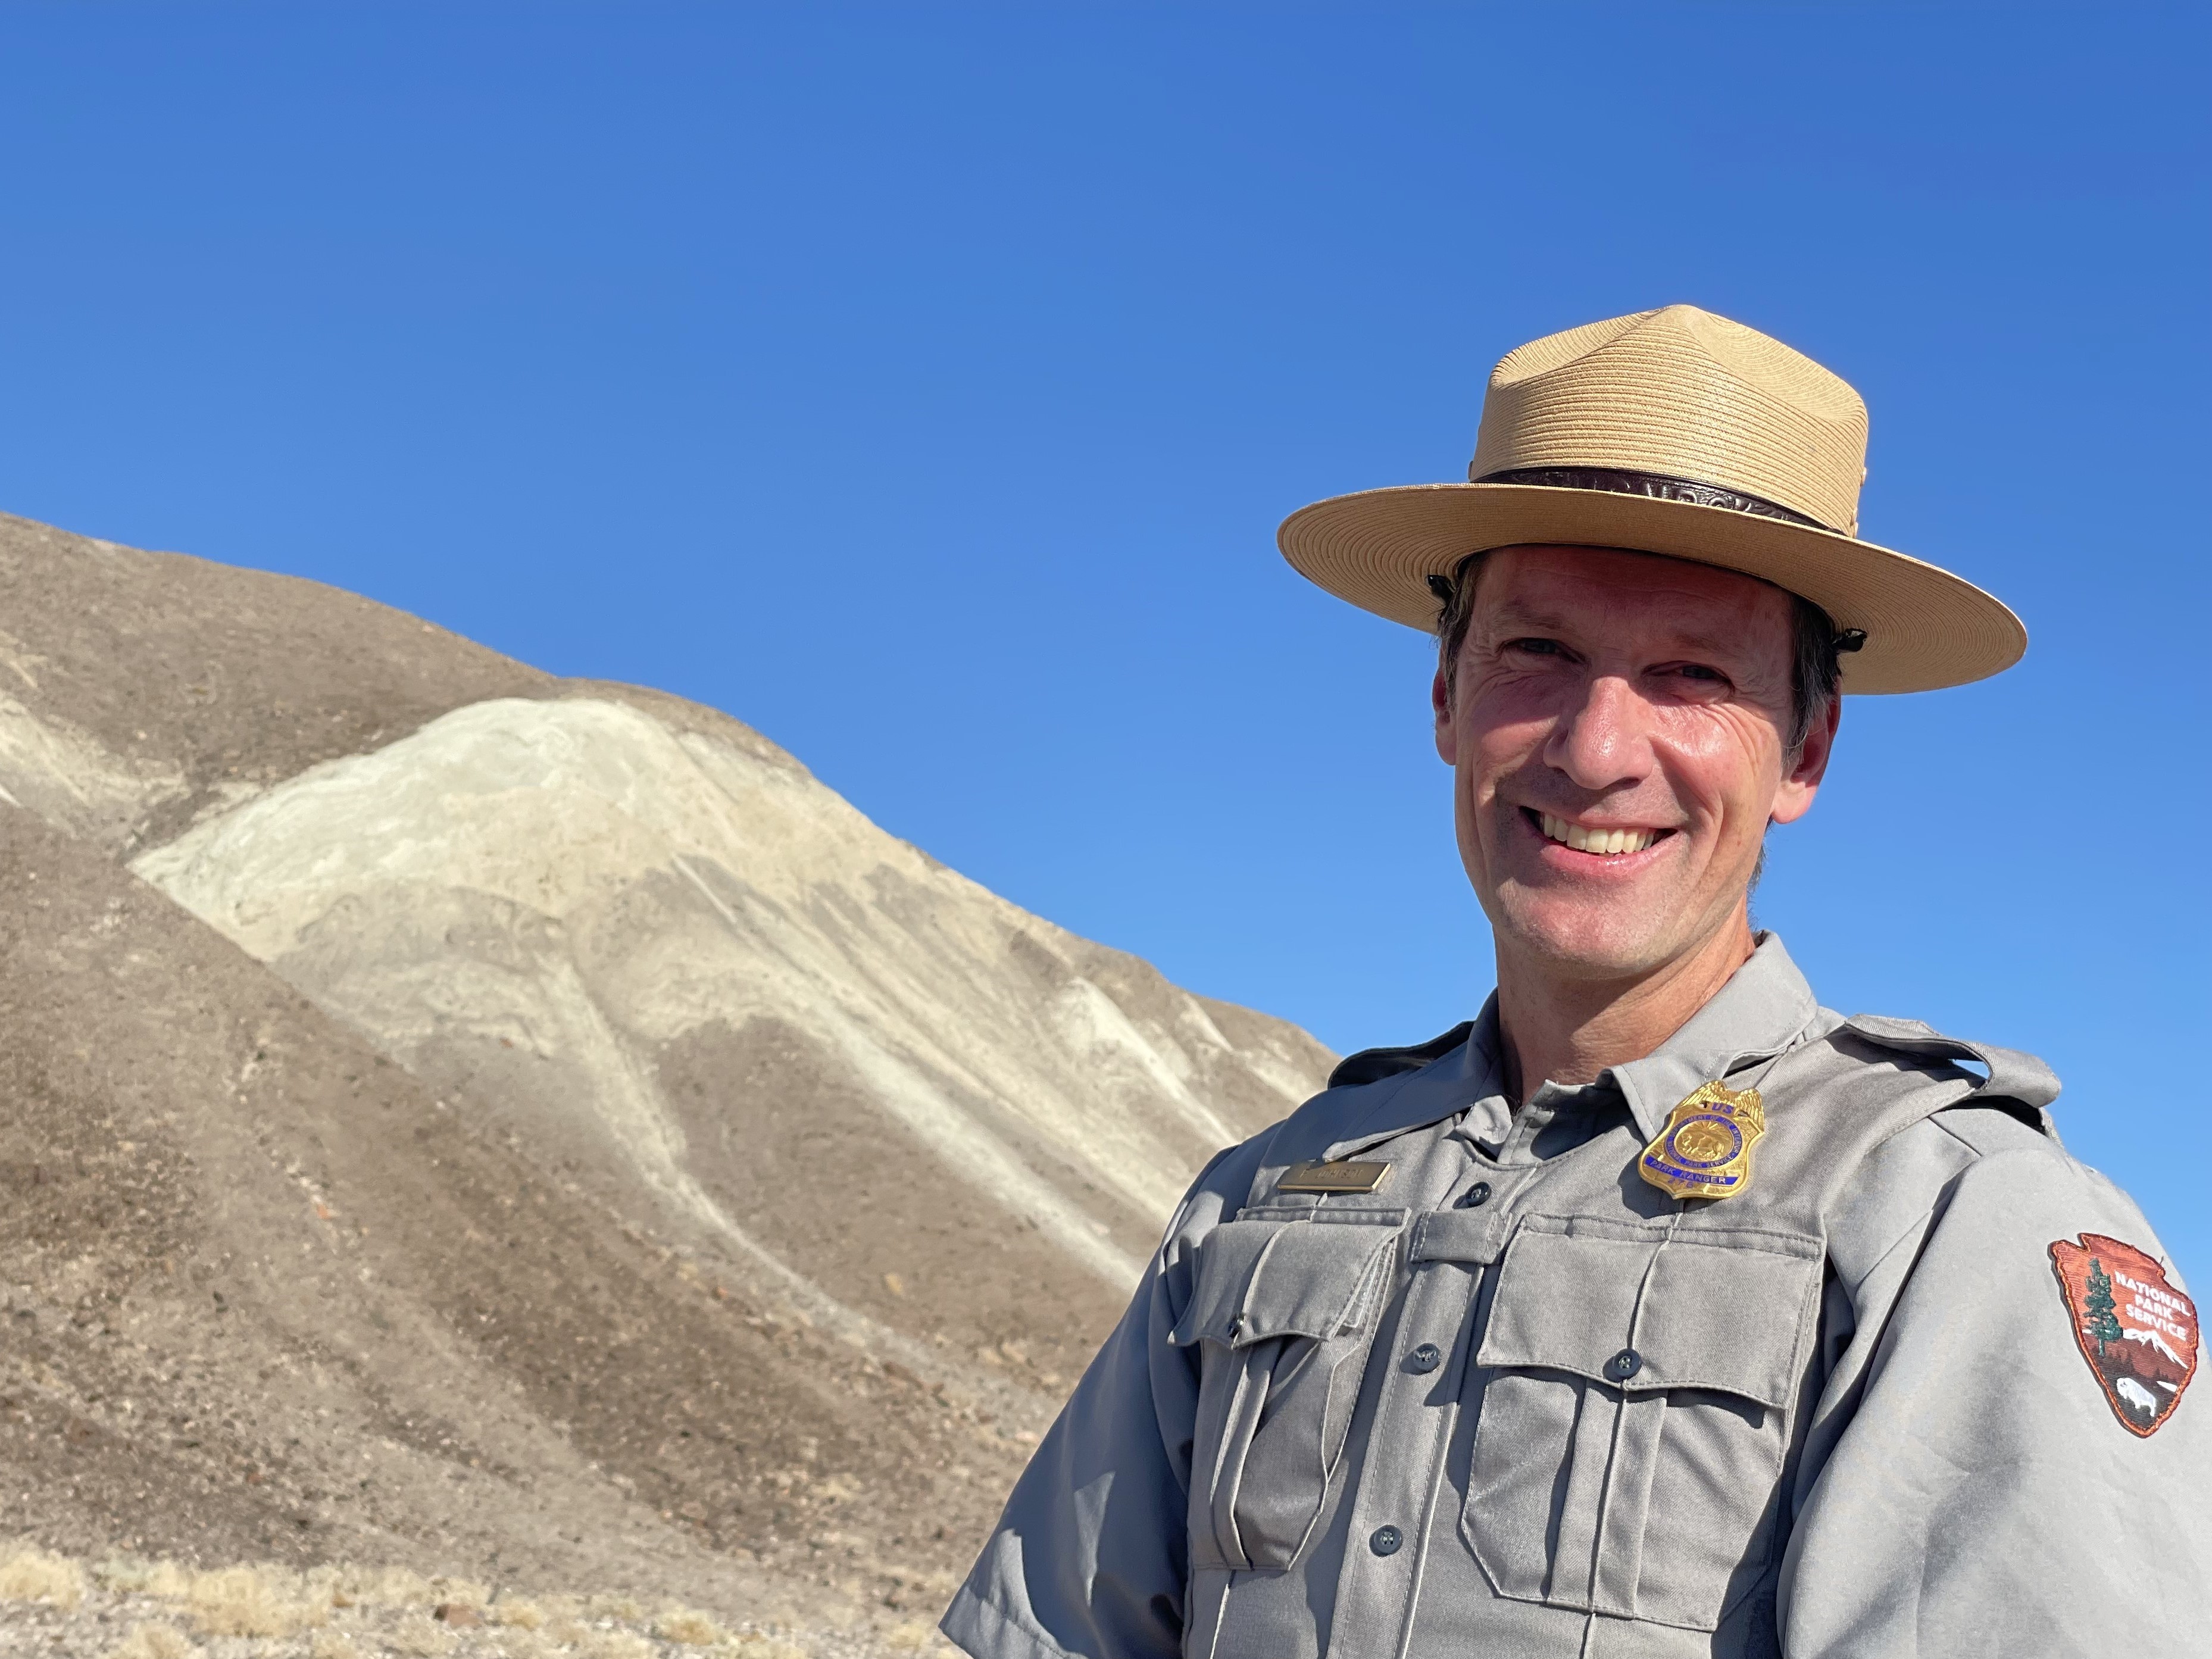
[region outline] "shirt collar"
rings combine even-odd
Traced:
[[[1705,1082],[1721,1080],[1745,1064],[1770,1058],[1793,1046],[1816,1018],[1818,1001],[1776,933],[1759,934],[1753,954],[1712,998],[1650,1055],[1609,1068],[1602,1076],[1620,1090],[1646,1139],[1657,1135],[1674,1105]]]
[[[1819,1003],[1775,933],[1759,934],[1753,954],[1711,1000],[1650,1055],[1607,1069],[1592,1087],[1608,1084],[1619,1091],[1644,1138],[1656,1136],[1674,1105],[1705,1082],[1723,1079],[1745,1064],[1772,1057],[1794,1045],[1815,1020]],[[1322,1155],[1333,1161],[1500,1097],[1504,1083],[1494,992],[1464,1043],[1382,1094]]]
[[[1393,1138],[1462,1114],[1476,1103],[1498,1094],[1501,1086],[1498,1063],[1494,993],[1464,1042],[1427,1066],[1401,1079],[1395,1089],[1376,1086],[1374,1100],[1322,1154],[1325,1160],[1335,1161]]]

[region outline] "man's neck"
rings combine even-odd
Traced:
[[[1569,1085],[1590,1083],[1613,1066],[1650,1054],[1711,1000],[1752,954],[1755,945],[1745,914],[1739,910],[1729,927],[1692,951],[1638,978],[1625,981],[1595,981],[1565,976],[1500,947],[1498,965],[1498,1016],[1507,1091],[1517,1106],[1547,1080]]]

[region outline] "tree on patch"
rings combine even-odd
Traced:
[[[2121,1340],[2124,1333],[2115,1314],[2112,1280],[2099,1260],[2093,1258],[2087,1282],[2084,1328],[2096,1340],[2099,1357],[2103,1358],[2106,1344]]]

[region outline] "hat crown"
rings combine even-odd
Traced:
[[[1868,428],[1866,405],[1851,386],[1809,358],[1753,329],[1692,306],[1676,305],[1577,327],[1524,344],[1500,360],[1488,383],[1470,479],[1532,468],[1595,468],[1650,473],[1706,484],[1776,503],[1845,534],[1856,534]]]

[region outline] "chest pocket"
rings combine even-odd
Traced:
[[[1823,1248],[1817,1239],[1745,1231],[1673,1231],[1626,1223],[1529,1216],[1522,1222],[1503,1261],[1474,1376],[1483,1386],[1462,1526],[1464,1539],[1500,1595],[1705,1632],[1757,1584],[1767,1565],[1792,1399],[1811,1341]]]
[[[1209,1235],[1200,1253],[1193,1297],[1170,1340],[1201,1348],[1201,1383],[1194,1432],[1188,1528],[1193,1568],[1281,1570],[1293,1563],[1312,1530],[1343,1448],[1372,1343],[1376,1317],[1390,1281],[1398,1229],[1378,1224],[1245,1220],[1224,1224]]]

